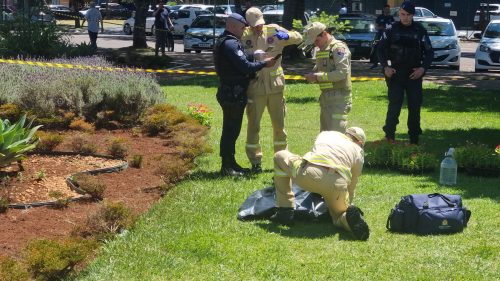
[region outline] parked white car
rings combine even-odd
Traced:
[[[147,13],[146,23],[145,28],[146,34],[154,34],[154,23],[155,19],[152,15],[154,11],[150,9],[149,9]],[[135,12],[133,12],[132,17],[131,17],[124,21],[123,26],[123,32],[128,35],[131,35],[133,32],[135,24]]]
[[[189,29],[187,29],[183,39],[184,47],[184,52],[190,52],[194,50],[195,52],[199,53],[203,50],[212,50],[214,45],[214,18],[213,14],[209,14],[205,15],[201,15],[196,18],[191,25]],[[229,15],[223,14],[216,14],[215,27],[215,38],[217,38],[224,32],[226,20]]]
[[[488,25],[485,30],[475,54],[475,71],[478,72],[492,70],[500,70],[500,20],[492,20]]]
[[[414,21],[420,18],[437,18],[438,16],[434,13],[428,9],[423,7],[415,7]],[[398,7],[393,7],[395,8],[391,8],[391,13],[396,21],[399,21],[399,12],[400,8]]]
[[[453,69],[458,70],[460,65],[461,50],[458,37],[457,32],[452,20],[441,18],[420,18],[415,20],[422,24],[428,33],[434,53],[434,58],[431,65],[444,65],[449,66]]]
[[[181,9],[174,12],[174,18],[173,22],[174,28],[173,32],[174,36],[183,36],[185,32],[185,26],[189,27],[197,16],[204,14],[210,14],[212,13],[208,10],[195,9],[189,8],[191,9]]]

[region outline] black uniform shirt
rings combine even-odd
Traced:
[[[427,31],[425,29],[419,22],[414,22],[409,26],[405,26],[399,22],[395,22],[390,29],[387,29],[384,33],[379,44],[378,52],[379,60],[383,67],[388,66],[388,61],[390,59],[392,68],[411,69],[417,67],[422,67],[426,70],[429,68],[432,62],[434,54]]]
[[[267,64],[263,61],[255,62],[250,62],[245,55],[244,50],[239,39],[229,32],[225,31],[217,41],[214,52],[214,57],[215,69],[222,84],[228,84],[232,85],[237,84],[249,84],[250,75],[263,68]]]

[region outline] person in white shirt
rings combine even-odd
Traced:
[[[90,7],[86,14],[85,15],[85,19],[87,20],[88,24],[88,32],[90,40],[91,46],[94,50],[95,52],[97,49],[97,45],[96,43],[98,35],[99,29],[99,22],[103,23],[102,22],[102,16],[99,10],[95,8],[95,3],[90,3]]]

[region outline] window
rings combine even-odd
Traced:
[[[362,3],[360,2],[353,2],[352,5],[352,11],[355,12],[361,12],[362,10]]]
[[[188,10],[178,10],[177,17],[177,18],[181,19],[179,18],[189,18],[190,16],[190,11]]]
[[[434,14],[430,11],[426,9],[422,9],[423,16],[426,17],[434,17]]]

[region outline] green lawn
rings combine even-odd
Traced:
[[[221,112],[215,99],[216,83],[213,77],[191,79],[164,86],[168,101],[184,110],[188,103],[205,103],[215,112],[210,142],[214,149],[213,154],[197,159],[198,167],[189,178],[174,188],[146,214],[142,216],[136,227],[126,235],[106,244],[95,262],[80,276],[78,280],[499,280],[500,248],[500,179],[476,178],[460,174],[457,187],[441,187],[437,184],[438,172],[415,176],[384,170],[365,169],[359,185],[354,203],[363,209],[372,232],[368,242],[352,241],[348,233],[337,229],[329,222],[315,223],[300,222],[293,227],[279,227],[266,221],[240,222],[236,218],[238,208],[247,196],[255,190],[271,185],[272,179],[272,143],[269,117],[265,115],[262,127],[262,144],[265,154],[264,168],[266,172],[258,176],[244,179],[219,178],[218,144],[220,136]],[[493,145],[500,144],[500,113],[498,93],[430,85],[426,85],[422,118],[423,135],[422,142],[428,150],[441,157],[450,145],[464,144],[467,139]],[[462,194],[465,204],[473,213],[467,229],[461,234],[423,237],[388,233],[385,228],[388,213],[404,194],[433,192]],[[287,87],[287,128],[290,150],[302,154],[308,151],[319,129],[318,86],[297,83]],[[364,127],[369,141],[383,138],[382,128],[386,110],[385,84],[381,82],[358,82],[353,85],[353,108],[349,124]],[[248,167],[244,149],[246,119],[238,143],[238,161]],[[406,138],[406,110],[402,111],[397,139]]]

